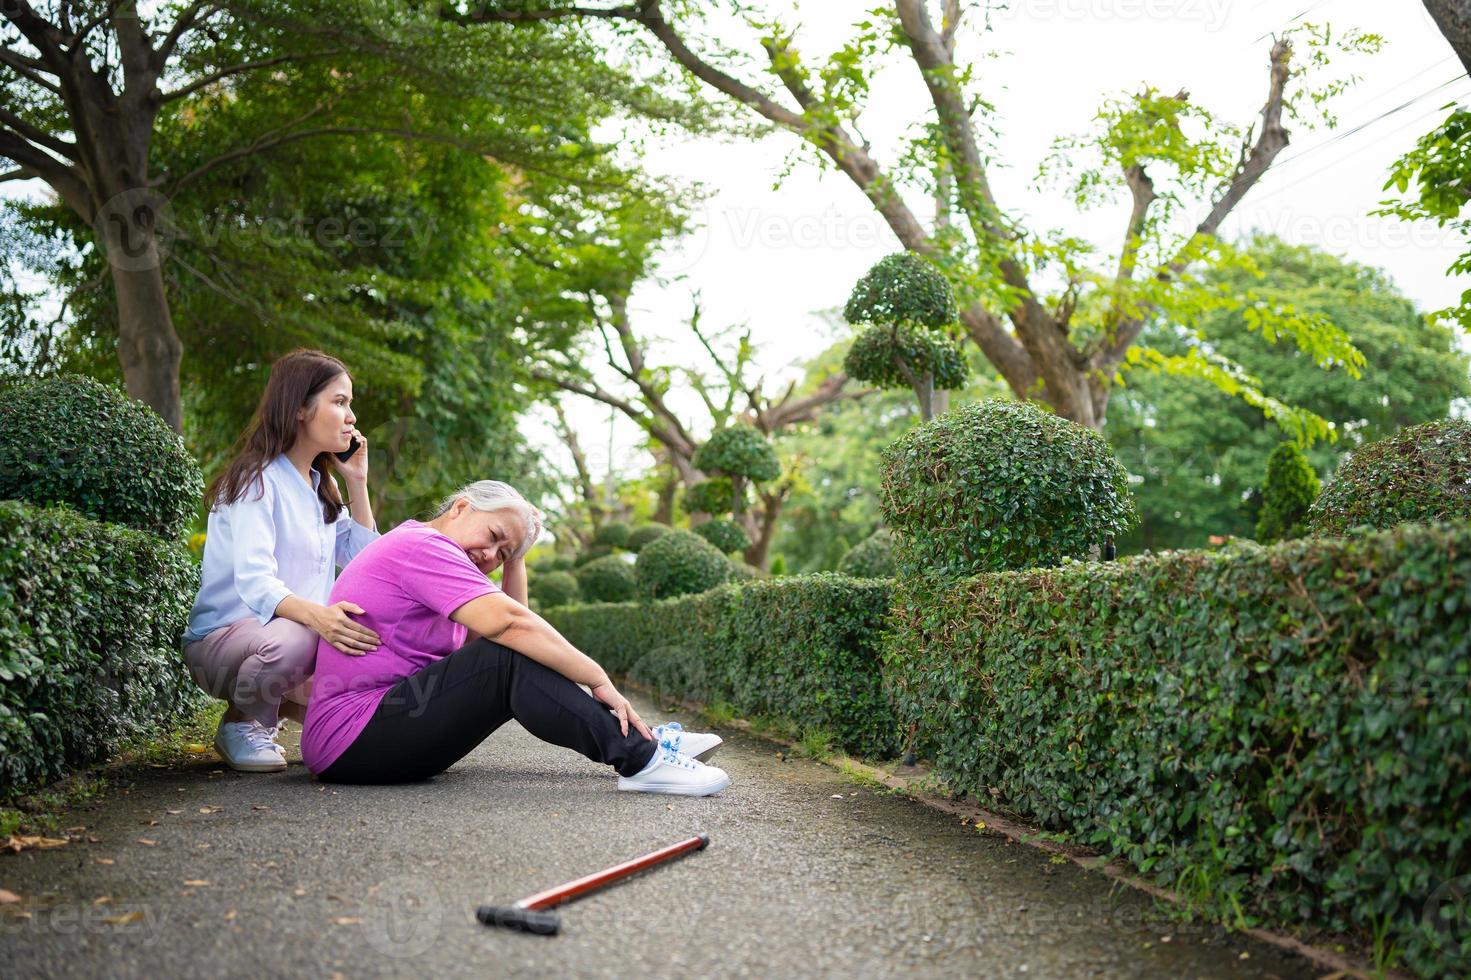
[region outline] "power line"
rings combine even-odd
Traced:
[[[1343,131],[1276,164],[1272,169],[1278,169],[1344,140],[1398,113],[1448,87],[1466,78],[1468,73],[1463,72],[1454,77],[1351,128]]]
[[[1251,46],[1266,39],[1299,21],[1313,11],[1324,5],[1329,0],[1318,0],[1291,18],[1275,29],[1264,33],[1250,42]]]

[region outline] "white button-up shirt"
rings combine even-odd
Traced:
[[[322,474],[313,468],[310,485],[282,453],[264,468],[259,482],[251,485],[235,503],[213,506],[208,518],[200,589],[193,606],[182,642],[196,641],[218,628],[254,615],[263,626],[273,618],[277,606],[288,594],[326,605],[339,566],[344,566],[380,534],[355,522],[345,506],[333,525],[323,520],[322,504],[316,492]]]

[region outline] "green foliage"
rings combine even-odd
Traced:
[[[1294,443],[1281,443],[1268,459],[1262,491],[1262,514],[1256,529],[1256,539],[1265,545],[1301,536],[1304,532],[1303,522],[1320,489],[1320,481],[1300,449]]]
[[[769,573],[765,573],[735,556],[728,557],[731,570],[730,581],[735,582],[769,577]]]
[[[627,547],[631,532],[629,527],[626,523],[619,521],[610,521],[600,526],[595,533],[593,539],[595,544],[617,549],[622,549]]]
[[[780,719],[800,731],[830,730],[837,745],[848,751],[881,758],[898,750],[900,732],[882,689],[879,667],[880,641],[889,594],[889,583],[857,580],[830,574],[735,583],[698,595],[655,602],[566,607],[554,610],[546,618],[573,644],[615,674],[624,674],[667,695],[726,705],[746,717],[765,716]]]
[[[1393,165],[1385,190],[1394,189],[1401,195],[1411,195],[1397,200],[1386,200],[1377,214],[1395,216],[1407,221],[1435,221],[1439,227],[1450,227],[1462,236],[1466,246],[1447,271],[1447,275],[1464,275],[1471,271],[1471,221],[1462,215],[1468,201],[1465,191],[1471,181],[1471,111],[1457,106],[1445,121],[1417,141],[1414,147]],[[1471,329],[1471,288],[1463,292],[1458,305],[1439,314],[1456,319],[1464,329]]]
[[[595,560],[611,555],[613,550],[610,546],[599,544],[592,544],[576,555],[573,559],[572,567],[574,571]]]
[[[633,599],[637,592],[637,582],[632,564],[620,556],[612,554],[589,561],[574,572],[583,602],[620,602]]]
[[[635,568],[636,578],[640,592],[644,597],[658,599],[703,592],[727,581],[731,573],[730,565],[725,556],[706,540],[688,530],[672,529],[667,533],[645,546],[639,554]]]
[[[64,503],[95,519],[130,526],[174,540],[182,536],[197,507],[203,489],[200,471],[180,439],[151,408],[110,387],[83,377],[64,376],[40,379],[15,378],[0,384],[0,499],[18,499],[37,504]]]
[[[843,362],[844,368],[854,379],[888,388],[909,388],[912,384],[911,379],[929,374],[935,389],[956,389],[964,385],[970,373],[964,350],[959,342],[943,334],[906,324],[871,326],[858,335]]]
[[[1213,913],[1250,924],[1275,923],[1368,937],[1376,924],[1416,976],[1455,975],[1471,950],[1465,931],[1438,934],[1421,914],[1439,885],[1471,872],[1471,824],[1464,819],[1471,792],[1471,617],[1471,526],[1460,524],[1339,538],[1306,538],[1265,548],[1247,541],[1214,552],[1186,552],[980,576],[950,583],[901,578],[897,583],[884,671],[902,723],[917,722],[919,749],[947,785],[1128,863],[1160,886],[1187,889]]]
[[[734,491],[732,481],[727,477],[715,477],[694,484],[685,489],[682,496],[682,506],[686,513],[694,514],[699,513],[713,514],[730,513],[734,499]]]
[[[191,680],[178,648],[198,582],[198,568],[183,545],[146,532],[86,519],[67,507],[38,508],[18,501],[0,501],[0,799],[8,798],[32,784],[58,779],[69,769],[103,760],[123,745],[149,735],[197,710],[204,697]]]
[[[887,528],[879,528],[870,536],[857,544],[845,554],[838,564],[838,573],[861,578],[887,578],[898,574],[895,562],[892,536]]]
[[[904,572],[952,575],[1059,564],[1066,557],[1082,557],[1128,527],[1135,515],[1125,471],[1099,434],[1026,403],[991,400],[955,410],[917,427],[885,449],[881,499],[885,524],[893,533],[897,566]]]
[[[1447,419],[1413,426],[1360,450],[1341,467],[1309,511],[1307,525],[1312,534],[1335,534],[1361,525],[1385,529],[1404,523],[1471,519],[1471,420]]]
[[[628,550],[636,554],[640,552],[645,545],[662,536],[671,529],[668,525],[655,523],[639,526],[631,531],[625,546]]]
[[[744,425],[731,425],[714,433],[696,452],[693,458],[693,465],[700,470],[716,473],[729,477],[742,477],[757,482],[769,481],[780,475],[780,466],[775,453],[765,436],[752,427]]]
[[[1291,344],[1267,344],[1249,321],[1231,310],[1209,314],[1196,325],[1215,348],[1273,393],[1330,422],[1340,438],[1304,448],[1316,473],[1333,473],[1346,455],[1405,426],[1447,416],[1453,400],[1471,395],[1470,360],[1446,325],[1427,319],[1377,270],[1344,261],[1320,250],[1290,245],[1264,235],[1251,240],[1243,250],[1260,271],[1260,277],[1245,268],[1213,273],[1210,281],[1229,293],[1256,290],[1271,299],[1329,319],[1343,330],[1367,360],[1360,379],[1338,369],[1324,371]],[[1257,410],[1224,394],[1206,380],[1132,372],[1111,397],[1105,434],[1134,479],[1141,525],[1118,543],[1121,551],[1205,546],[1209,535],[1251,537],[1259,514],[1259,486],[1269,455],[1282,439],[1281,430]],[[1143,340],[1167,354],[1183,353],[1186,343],[1171,324],[1148,330]]]
[[[937,329],[951,326],[959,320],[959,314],[952,291],[943,274],[922,258],[910,252],[898,252],[884,257],[868,270],[855,286],[844,308],[843,319],[852,324],[909,324],[922,328]]]
[[[543,609],[575,603],[580,600],[581,594],[578,579],[570,572],[562,570],[554,570],[538,574],[528,587],[529,598],[535,601],[539,608]]]
[[[723,518],[708,521],[693,528],[694,532],[725,554],[744,550],[752,545],[746,530],[732,520]]]

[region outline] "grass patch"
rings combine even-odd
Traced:
[[[69,820],[69,811],[100,801],[111,788],[116,770],[124,766],[140,764],[171,767],[200,757],[199,746],[208,751],[220,718],[226,709],[226,702],[211,700],[198,711],[173,728],[151,739],[130,744],[108,762],[74,774],[45,787],[6,801],[0,807],[0,842],[14,834],[35,834],[55,837]]]

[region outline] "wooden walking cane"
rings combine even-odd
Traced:
[[[702,850],[709,844],[709,835],[704,833],[642,856],[524,898],[509,906],[480,906],[475,917],[486,926],[500,926],[537,934],[554,935],[560,931],[560,916],[549,909],[568,902],[693,851]]]

